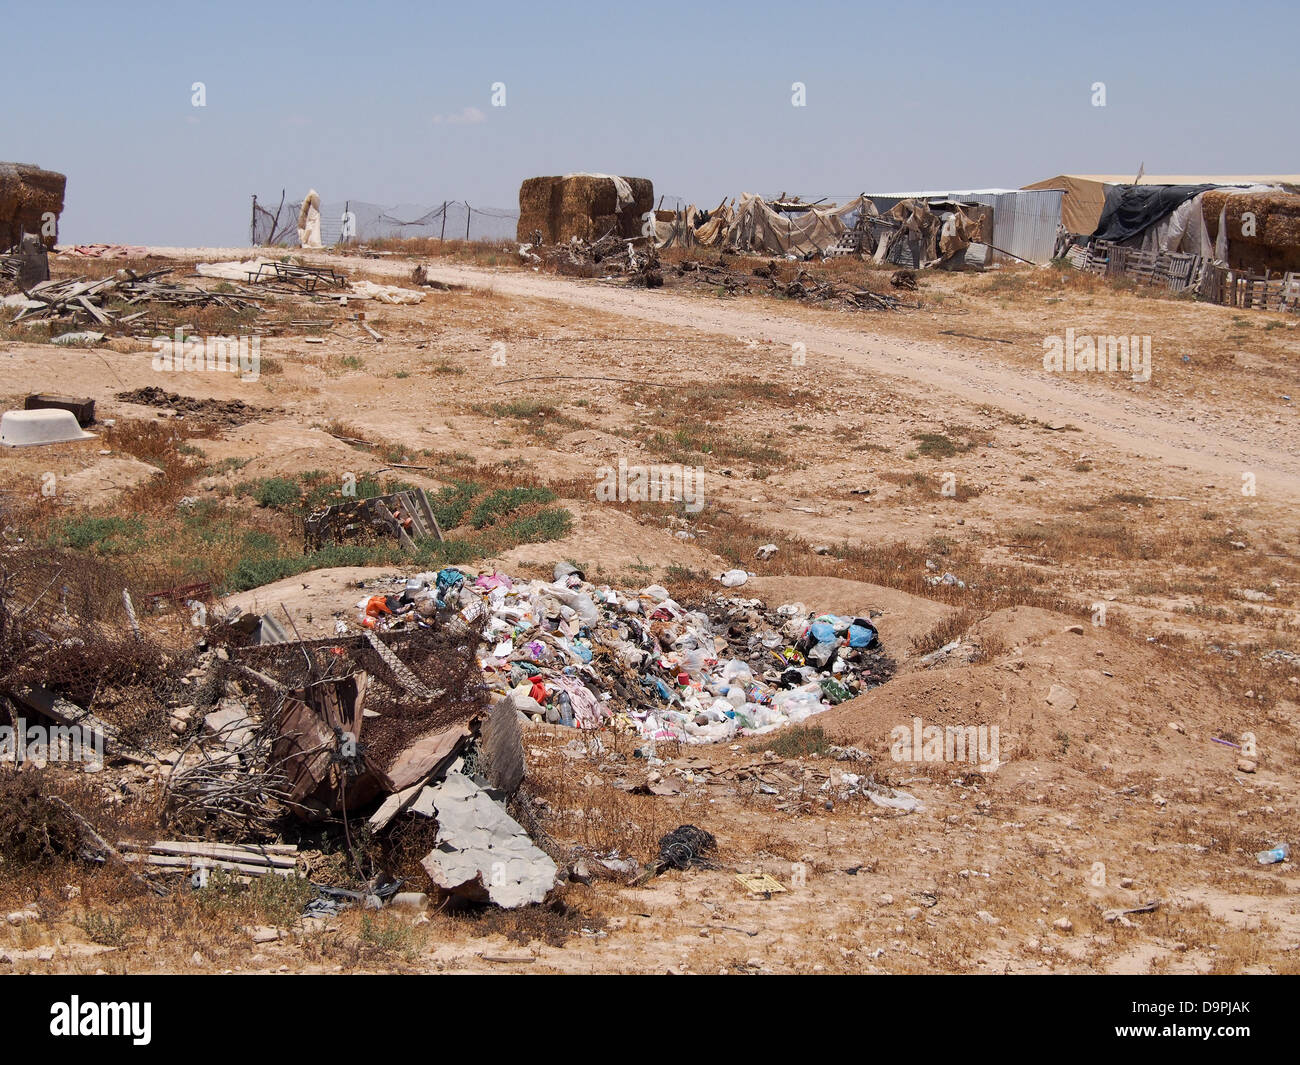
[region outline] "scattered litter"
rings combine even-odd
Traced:
[[[873,804],[888,809],[898,810],[904,813],[923,812],[925,808],[923,803],[913,795],[898,789],[888,789],[892,794],[886,794],[875,791],[867,791],[867,796]]]
[[[105,338],[105,333],[92,331],[66,332],[52,339],[52,343],[62,346],[79,347],[92,347],[102,342]]]
[[[734,877],[738,883],[752,894],[769,897],[775,894],[787,893],[787,889],[782,884],[769,874],[765,873],[749,874],[739,873]]]
[[[665,865],[681,870],[698,867],[712,868],[712,863],[705,855],[716,851],[716,841],[713,835],[692,825],[682,825],[660,839],[659,861]]]
[[[1126,909],[1117,908],[1104,910],[1102,919],[1107,923],[1117,923],[1124,927],[1132,927],[1133,923],[1127,919],[1132,915],[1155,912],[1161,904],[1158,899],[1138,907]]]

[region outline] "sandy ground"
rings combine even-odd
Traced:
[[[1300,462],[1294,410],[1296,336],[1287,322],[1210,366],[1183,363],[1179,349],[1203,333],[1217,348],[1239,328],[1233,311],[1097,292],[1003,300],[981,279],[924,277],[933,297],[921,311],[868,314],[557,278],[521,269],[488,269],[429,259],[428,274],[464,291],[429,291],[417,307],[363,307],[386,339],[377,345],[345,319],[359,307],[310,310],[337,319],[318,346],[288,334],[263,342],[276,371],[250,383],[211,373],[158,378],[146,349],[88,352],[0,341],[6,395],[75,389],[97,397],[101,417],[149,420],[170,415],[113,398],[147,383],[201,398],[244,399],[262,414],[192,442],[214,469],[195,484],[197,497],[229,500],[236,481],[320,469],[373,474],[390,460],[338,438],[355,434],[407,449],[413,480],[437,489],[464,463],[527,473],[555,486],[575,525],[561,542],[522,545],[485,564],[544,570],[569,557],[598,580],[637,586],[689,570],[702,582],[737,563],[756,572],[745,593],[842,612],[876,611],[899,676],[818,719],[827,736],[870,757],[842,763],[826,751],[767,753],[772,738],[664,753],[660,772],[677,794],[629,794],[646,770],[625,740],[592,752],[563,730],[537,727],[527,737],[530,776],[553,812],[548,831],[568,845],[649,856],[663,831],[693,822],[718,836],[717,869],[669,872],[637,889],[604,880],[570,887],[568,931],[398,916],[412,938],[401,950],[366,955],[355,913],[260,944],[183,927],[168,936],[142,926],[107,954],[76,956],[78,903],[47,897],[40,922],[0,933],[18,969],[49,967],[36,953],[57,943],[53,965],[190,971],[359,968],[493,971],[1292,972],[1300,933],[1295,865],[1256,866],[1253,851],[1295,836],[1300,665],[1262,654],[1300,648]],[[1141,322],[1171,340],[1148,384],[1044,373],[1040,338],[1062,321]],[[33,494],[47,472],[65,489],[57,505],[109,514],[142,475],[137,462],[96,440],[0,455],[8,490]],[[665,461],[705,440],[707,504],[697,516],[597,503],[592,488],[600,464]],[[357,583],[396,579],[393,567],[319,570],[225,597],[226,605],[289,610],[308,636],[352,615]],[[999,728],[999,768],[894,761],[890,731],[913,721]],[[867,775],[920,798],[925,809],[903,814],[878,807],[845,783],[845,774]],[[405,284],[414,261],[317,255],[311,259]],[[963,641],[955,654],[927,660],[927,636],[947,621]],[[759,869],[786,890],[756,898],[734,879]],[[925,452],[923,434],[942,434],[959,445],[949,455]],[[1260,752],[1245,770],[1232,746],[1250,733]],[[183,249],[187,258],[243,258],[241,249]],[[1014,338],[1008,345],[942,336],[942,329]],[[772,562],[755,562],[753,548],[769,539],[781,546]],[[926,584],[949,570],[969,587]],[[806,345],[807,364],[791,364],[793,344]],[[1243,473],[1254,474],[1256,494],[1242,495]],[[1039,591],[1057,607],[1022,605]],[[509,406],[551,403],[554,415]],[[958,494],[937,492],[950,473]]]

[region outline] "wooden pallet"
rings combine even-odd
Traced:
[[[442,542],[444,537],[424,490],[419,488],[385,495],[364,498],[333,505],[310,515],[303,525],[308,548],[316,548],[327,542],[344,540],[368,527],[382,529],[391,533],[406,551],[415,552],[418,541],[432,536]]]

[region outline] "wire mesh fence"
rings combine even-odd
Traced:
[[[464,201],[445,201],[440,204],[382,206],[356,200],[321,204],[321,239],[323,244],[364,243],[388,239],[424,238],[450,240],[493,241],[514,239],[519,211],[490,207],[475,207]],[[283,192],[278,199],[264,200],[253,196],[250,230],[251,244],[290,247],[300,246],[297,224],[302,201],[286,201]]]

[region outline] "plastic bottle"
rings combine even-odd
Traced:
[[[1280,863],[1289,859],[1291,851],[1289,844],[1283,843],[1270,849],[1259,852],[1256,857],[1259,864],[1264,865]]]

